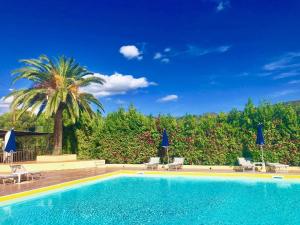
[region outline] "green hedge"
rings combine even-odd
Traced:
[[[187,115],[179,118],[168,115],[152,116],[146,116],[136,111],[135,107],[131,107],[127,110],[121,109],[104,117],[98,116],[92,120],[85,116],[75,125],[65,125],[64,142],[64,153],[76,152],[81,159],[104,159],[109,163],[143,163],[151,157],[159,154],[161,150],[160,145],[163,128],[167,129],[170,141],[170,157],[178,156],[185,157],[187,164],[220,165],[235,165],[237,156],[243,156],[251,158],[256,161],[260,161],[260,150],[255,144],[257,123],[264,123],[264,131],[266,144],[264,148],[266,161],[287,163],[293,165],[300,165],[300,122],[299,109],[298,105],[277,104],[273,105],[264,103],[256,107],[249,101],[242,112],[235,109],[228,113],[210,114],[199,116]]]

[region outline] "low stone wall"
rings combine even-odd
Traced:
[[[72,161],[76,161],[77,159],[77,155],[75,154],[67,154],[63,155],[43,155],[37,156],[37,157],[36,161],[39,162],[59,162]]]
[[[196,170],[203,171],[212,171],[220,172],[225,171],[223,172],[228,172],[233,171],[231,172],[241,171],[239,166],[221,166],[211,165],[213,166],[207,165],[183,165],[183,169],[185,170],[198,171]],[[145,170],[145,166],[142,164],[105,164],[106,168],[110,168],[129,169],[136,169]],[[289,167],[288,172],[300,173],[300,167]],[[159,164],[158,169],[165,169],[168,167],[165,165],[160,165]]]
[[[192,170],[228,170],[233,170],[236,168],[233,166],[212,166],[194,165],[185,165],[184,164],[183,169]],[[106,164],[106,167],[109,168],[114,168],[119,167],[117,168],[132,169],[143,169],[146,167],[142,164]],[[168,166],[164,165],[159,165],[158,169],[162,169]]]

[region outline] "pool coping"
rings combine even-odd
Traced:
[[[234,173],[212,172],[192,172],[170,171],[150,171],[142,170],[144,171],[130,170],[118,170],[120,171],[111,172],[94,176],[78,179],[61,183],[43,187],[26,191],[16,193],[3,196],[0,197],[0,204],[4,204],[4,203],[33,196],[40,194],[46,193],[52,191],[58,191],[62,189],[67,188],[75,187],[76,185],[88,183],[94,181],[102,180],[106,178],[109,178],[121,175],[148,175],[171,176],[208,177],[218,177],[223,178],[221,177],[232,178],[243,178],[264,179],[281,178],[284,180],[300,180],[300,175],[284,174],[255,173]]]

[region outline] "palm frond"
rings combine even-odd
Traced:
[[[76,80],[76,84],[80,87],[84,87],[89,85],[93,83],[101,84],[101,85],[105,83],[105,80],[102,78],[95,76],[87,76],[89,77],[81,78],[77,81]]]
[[[82,100],[87,101],[90,105],[91,103],[95,105],[99,108],[100,108],[100,110],[104,112],[104,108],[103,106],[98,99],[93,96],[92,94],[86,93],[81,93],[80,96],[80,100],[82,101],[84,101]]]

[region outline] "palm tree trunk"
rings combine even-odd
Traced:
[[[54,128],[54,149],[53,153],[54,155],[58,155],[62,154],[62,144],[63,126],[63,107],[64,106],[60,105],[55,115]]]

